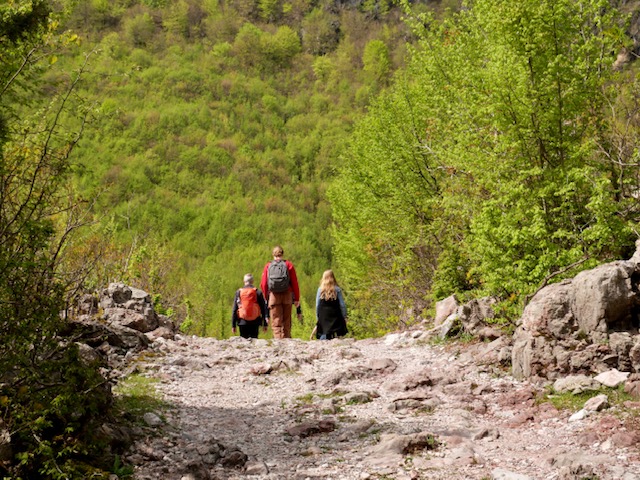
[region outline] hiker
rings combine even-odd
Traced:
[[[347,324],[347,310],[342,291],[338,285],[334,274],[332,270],[326,270],[323,274],[316,296],[316,326],[311,335],[311,339],[315,335],[317,339],[326,340],[343,336],[348,333]]]
[[[299,286],[294,266],[290,261],[283,259],[284,252],[281,246],[275,246],[272,251],[273,259],[265,265],[262,275],[260,287],[265,294],[269,311],[270,323],[274,338],[278,339],[291,338],[291,327],[292,305],[296,306],[298,319],[301,319]]]
[[[236,327],[238,326],[240,330],[240,336],[244,338],[258,338],[260,326],[262,326],[265,333],[267,331],[268,319],[268,312],[263,294],[260,290],[253,286],[254,280],[253,274],[249,273],[243,276],[244,286],[236,291],[234,301],[232,315],[232,333],[236,334]]]

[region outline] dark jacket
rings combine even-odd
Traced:
[[[342,337],[348,333],[348,329],[346,324],[347,310],[343,295],[340,287],[336,286],[337,299],[329,300],[321,299],[321,290],[318,288],[316,299],[316,315],[317,319],[316,326],[316,338],[321,339],[331,339],[337,337]]]
[[[232,313],[232,327],[234,328],[238,325],[244,325],[255,322],[260,322],[260,326],[267,326],[268,311],[263,293],[257,288],[257,300],[261,314],[257,319],[250,321],[245,320],[238,317],[238,311],[240,304],[240,289],[238,289],[235,294]],[[256,288],[252,286],[245,286],[244,288]]]

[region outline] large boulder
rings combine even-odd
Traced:
[[[492,325],[492,321],[495,317],[494,306],[497,302],[496,298],[488,297],[475,299],[459,306],[454,295],[436,303],[436,314],[434,320],[434,327],[428,334],[439,338],[454,337],[464,332],[484,340],[492,341],[502,336],[502,332],[496,327]]]
[[[640,247],[630,260],[612,262],[580,273],[574,278],[547,286],[537,293],[523,311],[513,338],[512,361],[512,373],[517,378],[531,378],[554,379],[562,375],[577,374],[593,375],[615,368],[621,371],[640,372],[640,342],[638,312],[640,301],[638,285],[640,278]]]
[[[452,295],[442,300],[437,302],[435,308],[436,312],[435,313],[434,324],[436,327],[442,325],[449,316],[456,312],[459,305],[455,296]]]
[[[637,301],[631,279],[637,268],[637,264],[630,261],[620,261],[599,266],[595,269],[581,272],[572,281],[573,302],[572,307],[579,329],[586,333],[605,333],[614,328],[629,329],[632,325],[632,311]]]
[[[149,294],[142,290],[128,286],[122,283],[111,283],[109,287],[103,290],[100,300],[100,305],[103,309],[103,318],[109,323],[114,323],[118,325],[125,326],[144,333],[154,331],[159,325],[158,317],[154,309],[151,297]]]

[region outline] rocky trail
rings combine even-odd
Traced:
[[[542,398],[543,386],[514,380],[507,369],[481,360],[495,354],[488,343],[435,345],[424,340],[424,332],[414,331],[368,340],[343,339],[330,341],[211,339],[176,335],[175,340],[157,339],[135,365],[139,373],[159,380],[155,388],[170,407],[145,415],[147,434],[136,442],[124,459],[135,467],[135,479],[205,480],[222,479],[497,479],[514,480],[537,479],[640,479],[640,435],[634,425],[640,404],[608,405],[606,400],[576,416],[576,411],[558,410]]]

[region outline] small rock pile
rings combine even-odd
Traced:
[[[167,316],[159,314],[155,311],[151,297],[147,292],[121,283],[112,283],[98,294],[84,294],[78,300],[76,309],[69,318],[66,335],[77,339],[85,360],[103,359],[106,367],[105,371],[107,378],[114,379],[126,373],[122,369],[127,369],[130,361],[135,355],[148,348],[151,342],[159,338],[173,339],[178,329]]]

